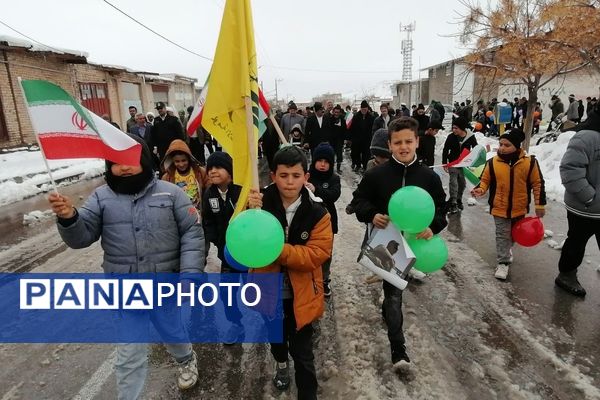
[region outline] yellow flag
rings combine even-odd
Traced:
[[[223,147],[232,156],[234,183],[241,185],[242,190],[234,213],[234,217],[245,208],[249,191],[252,184],[252,163],[256,163],[256,159],[250,156],[250,145],[257,149],[258,135],[258,90],[257,63],[250,0],[227,0],[225,6],[217,47],[210,76],[207,83],[209,87],[202,116],[202,125]],[[249,139],[247,128],[245,101],[247,97],[251,100],[253,133]]]

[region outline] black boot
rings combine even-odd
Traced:
[[[556,277],[555,282],[556,285],[569,293],[576,296],[583,297],[586,295],[586,291],[581,285],[577,278],[576,272],[577,271],[563,272],[559,272],[559,275]]]

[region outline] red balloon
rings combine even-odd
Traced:
[[[536,245],[542,241],[544,236],[544,225],[539,217],[525,217],[517,222],[512,228],[512,237],[514,241],[523,246],[527,247],[531,247]]]

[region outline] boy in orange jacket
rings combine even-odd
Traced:
[[[498,155],[487,161],[478,186],[470,193],[475,197],[481,197],[490,189],[489,201],[490,212],[494,218],[496,229],[497,266],[495,276],[498,280],[506,280],[512,260],[512,226],[528,213],[532,189],[534,194],[535,204],[535,212],[538,217],[543,217],[545,212],[546,197],[543,177],[537,160],[533,157],[528,155],[520,148],[521,142],[525,139],[525,135],[521,130],[513,129],[499,137]]]
[[[271,265],[255,272],[284,273],[282,294],[284,315],[283,326],[283,343],[271,343],[271,351],[276,361],[276,368],[273,383],[278,390],[286,390],[290,384],[288,352],[294,361],[295,377],[299,399],[316,399],[318,386],[312,344],[313,328],[311,324],[322,316],[324,309],[324,292],[321,265],[330,258],[333,244],[333,236],[330,216],[324,206],[304,187],[308,181],[308,163],[304,152],[295,146],[281,148],[274,156],[271,171],[272,184],[265,188],[263,193],[254,192],[250,194],[248,204],[250,208],[262,208],[275,216],[280,222],[285,232],[285,244],[282,252],[276,261]]]

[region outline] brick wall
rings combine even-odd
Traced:
[[[22,51],[10,51],[2,50],[0,56],[0,93],[8,134],[8,140],[0,141],[0,147],[11,147],[20,145],[24,143],[35,143],[36,141],[25,104],[19,83],[17,78],[28,79],[43,79],[59,85],[72,95],[77,95],[76,86],[73,77],[72,66],[56,59],[51,55],[44,56],[39,54]],[[8,60],[8,64],[2,62]]]

